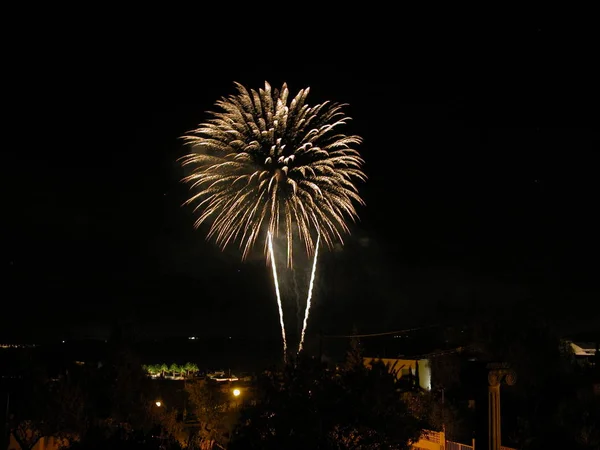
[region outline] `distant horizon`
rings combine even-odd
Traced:
[[[271,335],[252,333],[237,334],[233,333],[192,333],[168,331],[153,331],[153,333],[141,333],[130,330],[125,332],[125,341],[137,343],[157,341],[179,340],[192,343],[204,341],[233,340],[246,340],[281,343],[281,335],[275,333]],[[0,344],[35,345],[55,344],[64,342],[111,341],[112,331],[110,326],[106,326],[104,333],[86,333],[86,331],[62,333],[56,330],[16,333],[0,333]],[[591,316],[588,321],[575,324],[570,323],[566,320],[560,324],[553,324],[558,333],[564,338],[581,335],[600,336],[600,324],[595,316]],[[415,330],[432,328],[439,329],[447,329],[459,326],[469,326],[458,322],[454,324],[418,324],[413,328],[402,326],[383,329],[358,329],[348,330],[345,334],[349,336],[353,334],[366,334],[387,333],[394,330]],[[318,340],[319,334],[311,332],[306,336],[310,341]],[[326,338],[330,337],[330,333],[323,333]]]

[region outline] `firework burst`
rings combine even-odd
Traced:
[[[344,134],[338,130],[350,120],[342,111],[344,104],[327,102],[310,106],[306,103],[310,88],[302,89],[290,102],[287,84],[273,91],[266,81],[264,89],[248,90],[237,82],[237,94],[222,98],[216,103],[217,111],[208,113],[211,118],[182,137],[192,150],[179,161],[190,171],[183,181],[190,185],[191,195],[185,204],[193,204],[198,215],[195,226],[210,222],[207,238],[212,239],[223,249],[237,241],[245,260],[257,241],[264,242],[264,253],[271,262],[279,311],[285,358],[287,346],[283,313],[276,268],[273,240],[279,237],[285,242],[287,266],[293,268],[293,244],[299,239],[309,256],[314,256],[304,318],[298,350],[302,351],[310,308],[319,246],[322,242],[330,248],[337,242],[343,243],[342,235],[349,232],[346,220],[357,220],[356,204],[364,204],[354,183],[367,180],[362,168],[364,162],[356,148],[362,142],[359,136]]]
[[[183,166],[191,168],[191,173],[182,180],[190,185],[193,193],[186,203],[194,203],[199,214],[195,226],[211,221],[208,238],[214,238],[219,246],[223,248],[237,240],[242,251],[242,257],[246,258],[259,237],[266,237],[267,232],[275,237],[283,235],[287,245],[287,263],[291,268],[293,240],[299,238],[309,255],[313,254],[315,247],[313,230],[318,233],[322,242],[331,247],[336,241],[343,242],[342,234],[349,232],[346,221],[358,218],[354,204],[364,204],[354,183],[367,180],[362,168],[364,162],[355,147],[361,143],[360,136],[347,136],[337,130],[349,120],[342,112],[343,104],[327,102],[311,106],[305,103],[310,88],[302,89],[290,102],[287,85],[273,91],[267,82],[263,90],[249,90],[236,82],[238,93],[216,102],[219,111],[209,113],[211,118],[183,137],[193,150],[181,159]],[[268,252],[265,238],[264,253]]]

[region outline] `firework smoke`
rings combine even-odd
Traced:
[[[300,294],[298,286],[296,270],[292,270],[292,277],[294,294],[296,302],[296,316],[298,327],[296,331],[300,334],[300,329],[302,321],[301,309],[300,298]]]

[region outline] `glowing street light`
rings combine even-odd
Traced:
[[[162,406],[162,402],[160,401],[156,401],[155,404],[157,407],[161,407]]]
[[[236,389],[238,388],[234,389],[233,390],[233,395],[236,397],[238,397],[241,393],[240,389]]]

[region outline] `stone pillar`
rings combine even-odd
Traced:
[[[502,368],[495,368],[496,365],[487,365],[489,370],[488,375],[488,450],[500,450],[501,444],[501,420],[500,397],[500,386],[503,382],[508,385],[513,385],[516,381],[516,375],[514,371],[510,370],[503,363]]]
[[[500,383],[495,377],[491,377],[492,373],[490,371],[488,393],[488,450],[500,450],[501,437],[500,392]]]

